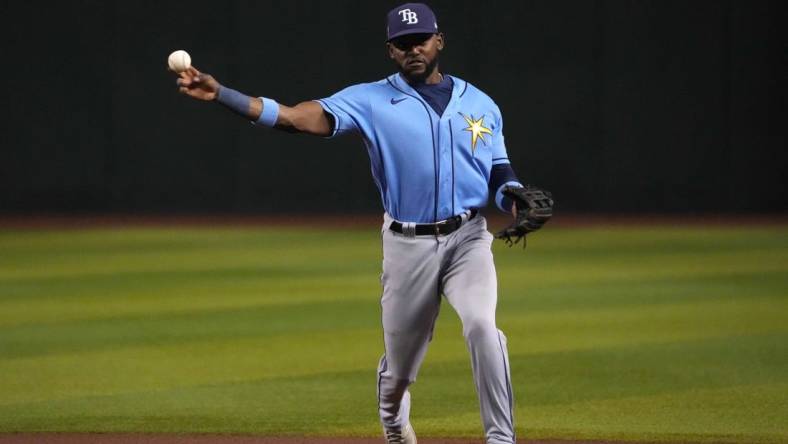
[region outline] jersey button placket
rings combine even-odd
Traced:
[[[439,124],[440,136],[440,152],[441,176],[440,185],[441,204],[440,211],[443,219],[454,216],[451,206],[453,198],[452,187],[452,180],[453,168],[451,156],[451,142],[452,138],[450,134],[448,119],[442,117]]]

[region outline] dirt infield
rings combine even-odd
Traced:
[[[281,437],[260,437],[225,435],[165,435],[143,434],[119,434],[47,433],[21,433],[19,434],[0,434],[0,444],[382,444],[382,438],[331,438],[311,437],[307,438]],[[577,441],[555,440],[517,440],[518,444],[626,444],[620,441]],[[425,438],[419,440],[419,444],[482,444],[482,439],[459,439]]]

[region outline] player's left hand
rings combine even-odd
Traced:
[[[505,240],[510,246],[518,242],[528,234],[539,229],[552,217],[553,202],[552,195],[549,191],[539,189],[529,184],[524,187],[512,187],[508,186],[503,189],[502,193],[513,201],[512,212],[514,219],[513,223],[497,233],[496,238]]]

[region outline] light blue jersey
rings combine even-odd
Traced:
[[[493,165],[509,163],[502,131],[503,123],[499,108],[488,96],[464,80],[453,77],[452,97],[441,117],[431,107],[398,73],[376,82],[353,85],[331,96],[317,101],[335,118],[333,136],[348,133],[357,133],[361,135],[367,147],[374,179],[380,191],[385,211],[394,219],[405,222],[432,223],[443,220],[471,209],[485,207],[488,201],[488,184]],[[496,201],[500,209],[501,199],[498,195]]]

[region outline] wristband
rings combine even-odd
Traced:
[[[495,197],[495,202],[498,208],[503,211],[506,212],[510,211],[513,203],[508,197],[504,196],[502,192],[504,187],[508,186],[519,187],[523,187],[522,183],[515,181],[508,181],[501,185],[496,192]]]
[[[279,112],[279,104],[275,101],[271,99],[263,97],[260,97],[263,103],[263,107],[262,112],[256,122],[257,123],[265,126],[272,127],[276,124]]]

